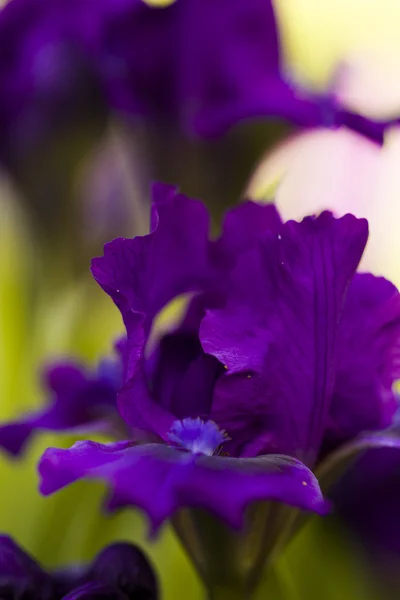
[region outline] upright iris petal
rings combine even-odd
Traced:
[[[339,334],[339,362],[332,404],[325,434],[325,443],[330,449],[354,437],[361,430],[379,430],[390,426],[398,406],[397,399],[393,389],[393,382],[400,377],[400,347],[397,340],[400,334],[400,307],[398,291],[389,281],[366,274],[357,274],[349,288],[345,310]]]
[[[200,338],[204,350],[219,359],[227,368],[226,375],[217,383],[212,406],[212,417],[224,427],[232,438],[232,447],[228,445],[227,450],[246,455],[254,453],[254,445],[258,443],[257,453],[276,452],[293,455],[313,465],[318,454],[332,397],[337,359],[337,325],[343,311],[346,291],[359,261],[367,238],[367,224],[348,215],[340,221],[325,213],[316,219],[308,218],[301,223],[287,222],[278,235],[266,235],[257,248],[239,260],[232,278],[232,290],[226,305],[220,309],[208,311],[200,326]]]
[[[329,509],[311,467],[321,474],[324,486],[356,453],[368,447],[400,446],[400,440],[379,431],[392,415],[391,385],[396,376],[400,343],[400,295],[390,283],[375,277],[355,273],[367,240],[367,223],[350,215],[336,220],[329,212],[297,222],[282,223],[274,208],[246,203],[227,216],[219,240],[208,240],[208,218],[201,204],[187,198],[168,186],[154,188],[155,204],[150,235],[132,240],[116,240],[105,247],[105,255],[92,261],[93,276],[119,307],[128,332],[126,382],[118,396],[118,409],[133,433],[132,439],[114,444],[79,442],[68,450],[49,448],[39,464],[42,493],[49,494],[81,478],[103,479],[110,485],[109,508],[133,505],[147,512],[153,534],[170,518],[211,592],[237,584],[239,597],[251,598],[266,560],[272,560],[277,547],[292,536],[295,509],[323,514]],[[157,313],[177,295],[187,294],[187,310],[160,339],[151,335]],[[236,559],[227,569],[225,550],[216,558],[207,535],[218,530],[221,544]],[[364,388],[368,395],[364,412],[360,400]],[[364,387],[359,373],[369,364]],[[359,437],[366,426],[379,432]]]
[[[151,216],[151,233],[147,236],[130,239],[119,238],[105,245],[104,258],[97,258],[92,261],[92,273],[98,283],[109,294],[120,309],[128,331],[128,344],[130,339],[130,334],[137,335],[136,328],[141,329],[142,325],[138,321],[139,315],[144,319],[143,326],[147,335],[155,316],[170,300],[182,293],[202,290],[210,274],[208,260],[208,247],[209,217],[205,208],[201,203],[195,200],[189,200],[173,187],[159,184],[153,187],[154,200]],[[190,222],[196,222],[196,228],[190,227]]]

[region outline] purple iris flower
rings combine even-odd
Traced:
[[[272,0],[177,0],[168,7],[151,7],[141,0],[10,0],[0,12],[0,36],[5,49],[0,58],[0,161],[5,164],[22,191],[41,241],[50,237],[49,245],[57,250],[66,237],[58,232],[74,230],[81,215],[72,213],[71,200],[75,193],[77,169],[101,136],[112,132],[125,143],[127,158],[138,165],[134,182],[140,200],[146,197],[149,180],[178,181],[187,193],[206,198],[219,216],[223,208],[236,203],[258,162],[267,149],[291,127],[349,127],[381,143],[387,122],[374,122],[361,115],[350,113],[339,103],[333,91],[319,94],[300,88],[285,72]],[[138,202],[139,210],[121,211],[139,222],[138,213],[148,208]],[[76,265],[82,260],[82,251],[78,245]],[[70,256],[69,244],[60,250]]]
[[[250,597],[262,565],[293,532],[293,508],[324,514],[328,509],[313,469],[323,485],[330,485],[356,453],[370,446],[399,446],[397,437],[380,431],[391,423],[397,405],[391,386],[400,373],[400,294],[389,281],[356,271],[368,237],[367,222],[348,215],[336,220],[329,212],[297,222],[282,223],[275,206],[244,203],[227,214],[219,240],[209,240],[209,217],[203,205],[159,184],[154,189],[150,235],[133,239],[117,239],[105,246],[103,257],[92,260],[92,275],[120,309],[127,330],[128,364],[125,383],[118,397],[119,412],[134,433],[133,439],[113,444],[79,442],[67,450],[51,448],[46,451],[39,466],[42,493],[48,495],[82,477],[105,480],[111,488],[109,507],[136,506],[147,512],[153,533],[170,517],[211,591],[236,582],[244,598]],[[157,315],[172,299],[184,295],[189,306],[164,336],[157,336]],[[212,548],[220,532],[231,559],[231,570],[221,563],[223,550],[206,562],[200,547]],[[231,529],[243,532],[235,537]]]
[[[0,124],[2,135],[0,154],[1,160],[15,169],[19,163],[24,164],[25,157],[36,150],[56,132],[66,136],[73,123],[81,128],[93,123],[94,115],[104,122],[104,110],[101,106],[102,91],[93,64],[93,56],[88,50],[96,44],[99,27],[101,2],[99,2],[99,11],[88,11],[90,3],[73,1],[69,3],[50,3],[45,0],[13,0],[5,5],[0,12],[0,34],[5,50],[0,57]]]
[[[158,600],[158,586],[155,574],[148,560],[139,548],[129,543],[122,542],[111,545],[101,551],[90,565],[82,565],[51,572],[46,571],[8,536],[2,535],[0,539],[0,596],[11,600],[23,598],[31,600],[95,600],[99,599],[128,600]]]
[[[2,157],[6,162],[16,148],[25,153],[30,149],[30,140],[38,140],[54,127],[67,126],[72,115],[81,114],[86,121],[96,113],[102,119],[101,97],[111,109],[130,115],[148,118],[153,122],[172,123],[186,134],[195,134],[204,137],[219,135],[243,119],[259,117],[278,117],[303,127],[348,125],[375,139],[382,139],[384,125],[348,113],[338,106],[333,95],[321,97],[300,89],[283,74],[280,44],[272,2],[265,0],[178,0],[168,7],[158,8],[148,6],[140,0],[63,0],[53,3],[46,0],[11,0],[0,12],[0,33],[5,49],[0,60],[0,124],[2,132]]]
[[[42,431],[86,433],[92,431],[126,435],[126,428],[117,411],[117,394],[123,384],[125,364],[125,339],[120,339],[115,346],[116,353],[114,357],[102,359],[94,370],[74,361],[63,361],[55,362],[46,368],[44,374],[44,387],[49,396],[47,407],[23,416],[17,420],[0,425],[0,446],[11,455],[18,456],[25,450],[28,442],[36,434]]]

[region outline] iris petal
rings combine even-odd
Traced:
[[[78,442],[68,450],[50,448],[44,453],[39,466],[41,481],[40,489],[43,494],[48,495],[81,478],[102,479],[108,483],[121,503],[139,507],[148,514],[153,532],[157,531],[164,521],[181,508],[196,507],[208,510],[234,529],[243,526],[245,508],[255,501],[272,501],[281,502],[301,509],[323,514],[327,511],[328,505],[321,495],[317,481],[311,472],[298,460],[288,457],[271,455],[254,459],[235,459],[227,457],[197,456],[167,447],[161,444],[147,444],[135,446],[128,442],[120,442],[116,444],[102,444],[89,442]]]
[[[290,222],[283,225],[279,234],[266,234],[257,248],[243,255],[231,277],[232,289],[228,302],[223,308],[209,311],[201,324],[200,337],[204,350],[217,358],[226,368],[226,374],[216,384],[210,417],[226,430],[234,442],[226,449],[237,456],[251,442],[264,437],[265,447],[259,447],[259,452],[279,452],[300,457],[309,464],[315,461],[322,439],[335,381],[338,325],[343,311],[346,293],[367,241],[367,223],[350,215],[335,220],[329,212],[317,218],[307,218],[300,223]]]
[[[22,417],[15,421],[0,425],[0,446],[10,454],[17,455],[23,452],[32,436],[41,431],[70,431],[83,430],[87,433],[91,431],[109,431],[120,428],[123,432],[125,427],[118,415],[116,406],[117,400],[117,393],[122,384],[122,365],[120,360],[112,359],[112,363],[102,364],[97,372],[91,372],[78,363],[70,362],[61,362],[48,366],[45,372],[44,380],[46,391],[50,395],[49,402],[46,407]]]
[[[337,448],[338,444],[350,440],[362,431],[385,429],[390,425],[397,406],[397,401],[392,390],[393,383],[400,375],[400,295],[396,288],[387,280],[368,274],[356,274],[349,289],[339,335],[339,361],[332,403],[324,441],[324,452]]]

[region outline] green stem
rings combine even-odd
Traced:
[[[285,558],[282,557],[275,566],[275,573],[283,593],[283,596],[289,600],[299,600],[299,594],[288,564]]]
[[[215,588],[209,591],[208,600],[253,600],[253,595],[247,591],[241,588],[234,586],[222,587]]]

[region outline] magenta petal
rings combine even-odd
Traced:
[[[242,527],[245,508],[252,502],[265,500],[280,502],[305,510],[324,514],[329,507],[321,494],[317,481],[311,471],[300,462],[289,457],[273,455],[250,459],[237,459],[214,456],[209,457],[182,452],[159,444],[148,444],[133,446],[127,441],[116,444],[100,444],[92,442],[79,442],[67,450],[50,448],[44,453],[39,466],[41,480],[40,489],[43,494],[48,495],[80,478],[103,479],[111,486],[114,497],[119,497],[119,504],[129,504],[143,510],[149,517],[153,532],[157,531],[164,521],[173,515],[178,509],[186,507],[204,508],[220,518],[231,527],[238,528]]]
[[[211,415],[237,444],[227,451],[240,454],[239,442],[243,447],[260,436],[266,440],[265,448],[259,448],[260,453],[275,452],[298,456],[308,463],[313,462],[319,449],[332,395],[336,372],[338,323],[342,314],[346,292],[364,249],[368,234],[366,222],[349,215],[337,220],[328,212],[316,218],[306,218],[300,224],[292,221],[283,225],[279,234],[266,234],[258,247],[242,258],[232,276],[233,289],[226,307],[208,312],[201,325],[200,336],[204,350],[217,358],[226,366],[227,374],[217,383]]]

